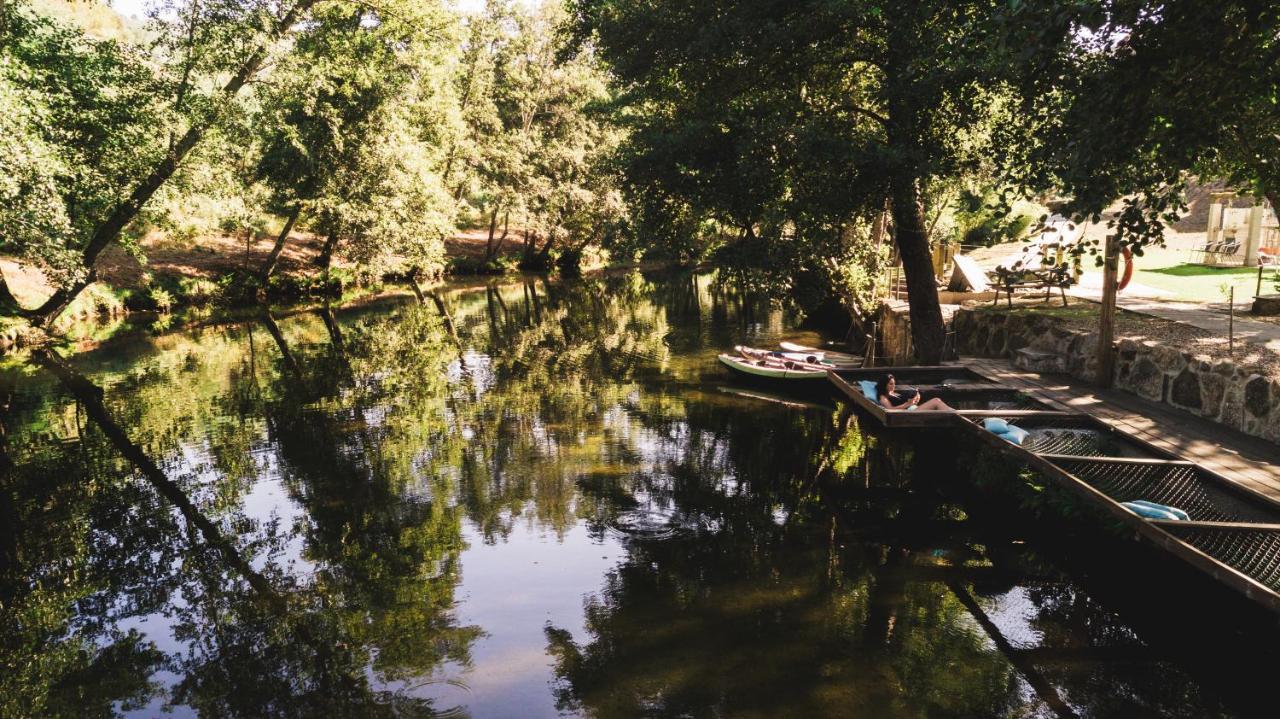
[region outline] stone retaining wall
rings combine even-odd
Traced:
[[[1176,348],[1152,342],[1123,339],[1116,346],[1114,386],[1154,402],[1162,402],[1243,432],[1272,441],[1280,441],[1280,383],[1229,360],[1211,362]],[[952,320],[957,344],[961,355],[1012,358],[1023,348],[1054,355],[1055,370],[1091,382],[1096,372],[1098,333],[1066,329],[1056,318],[1032,314],[1018,314],[960,309]]]
[[[877,314],[877,327],[880,357],[885,364],[907,364],[911,362],[914,354],[907,303],[898,301],[887,301],[880,305]]]

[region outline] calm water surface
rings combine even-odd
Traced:
[[[937,437],[871,435],[828,399],[782,401],[732,386],[713,356],[736,341],[767,345],[785,337],[815,340],[763,303],[714,290],[706,277],[645,278],[631,275],[558,285],[539,281],[444,292],[451,319],[410,301],[295,314],[115,343],[69,360],[101,393],[104,416],[96,415],[46,370],[31,364],[6,371],[0,583],[0,716],[313,716],[886,717],[1233,716],[1221,690],[1150,647],[1145,637],[1030,543],[974,519],[935,485],[963,480]]]

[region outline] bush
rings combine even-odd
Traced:
[[[254,301],[262,289],[261,283],[256,276],[250,273],[238,270],[222,275],[216,280],[221,296],[226,303],[241,304]]]
[[[451,275],[496,275],[503,274],[508,271],[514,266],[511,258],[505,256],[486,261],[479,258],[455,257],[449,260],[446,272]]]
[[[153,309],[163,314],[167,314],[172,308],[174,304],[174,297],[169,291],[159,286],[152,286],[148,292],[147,296]]]
[[[196,277],[184,277],[177,282],[177,294],[184,304],[198,305],[205,305],[213,302],[221,296],[222,292],[218,284],[208,279]]]
[[[114,317],[124,314],[126,307],[123,295],[117,293],[107,285],[95,282],[90,284],[76,296],[61,316],[62,319],[74,320],[92,317]]]

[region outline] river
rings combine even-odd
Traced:
[[[85,379],[79,398],[39,363],[4,369],[3,560],[0,576],[0,714],[18,716],[902,717],[1235,716],[1220,682],[1165,652],[1036,540],[970,516],[963,501],[937,487],[966,479],[936,435],[876,434],[827,398],[778,397],[742,389],[717,365],[715,353],[738,342],[769,346],[781,338],[818,339],[768,303],[715,287],[707,276],[627,274],[566,283],[531,280],[442,290],[448,320],[433,306],[401,297],[353,307],[280,313],[164,334],[134,335],[67,358],[66,369]]]

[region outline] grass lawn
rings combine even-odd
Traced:
[[[1214,268],[1188,263],[1189,251],[1153,248],[1146,251],[1142,257],[1135,257],[1134,282],[1168,292],[1181,300],[1208,302],[1225,302],[1228,297],[1223,285],[1235,286],[1235,298],[1237,302],[1250,302],[1256,293],[1258,268]],[[1271,294],[1279,292],[1275,285],[1279,278],[1275,269],[1266,268],[1263,275],[1262,294]]]

